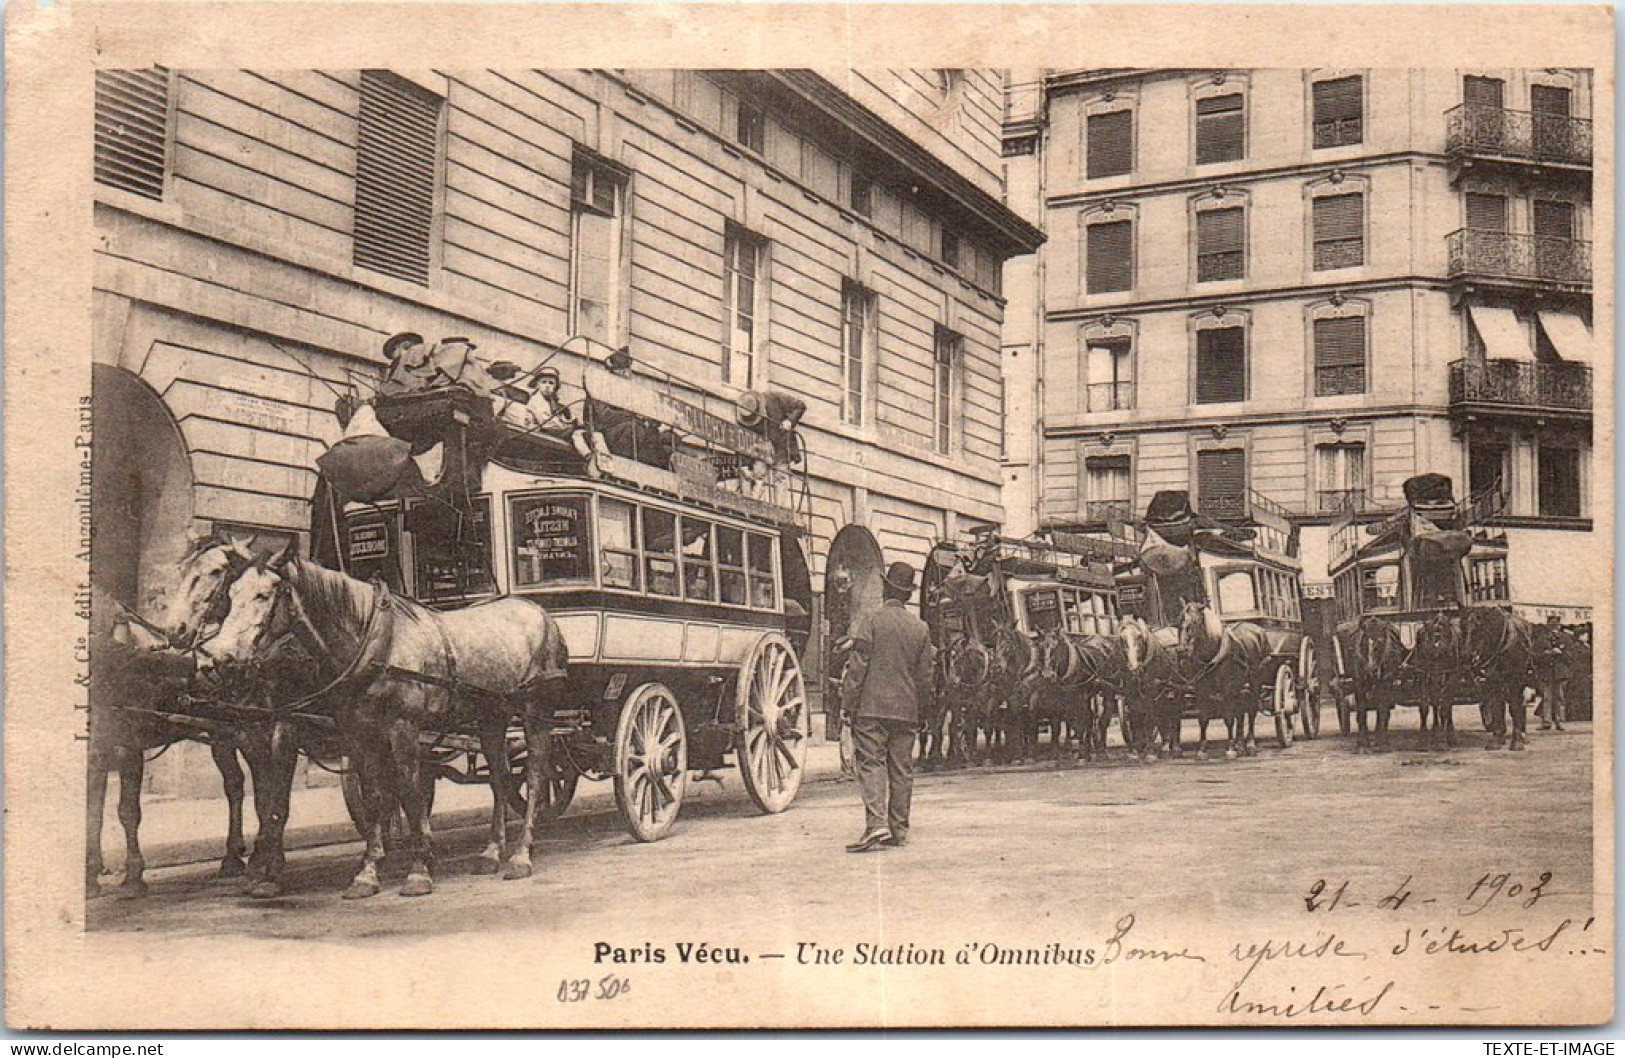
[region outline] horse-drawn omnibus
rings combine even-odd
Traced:
[[[554,713],[550,815],[565,811],[580,778],[613,779],[616,803],[627,828],[640,841],[662,838],[678,818],[691,772],[713,772],[735,757],[748,795],[764,813],[785,810],[799,791],[810,737],[809,710],[799,662],[811,625],[812,587],[806,549],[806,486],[800,449],[751,430],[673,388],[589,363],[582,371],[583,412],[557,420],[521,414],[527,392],[451,386],[377,398],[372,406],[388,435],[408,442],[414,455],[439,454],[440,476],[411,494],[364,501],[340,484],[317,495],[315,553],[320,561],[353,577],[381,579],[391,590],[435,610],[454,610],[504,595],[533,599],[552,616],[568,648],[567,690]],[[457,783],[487,782],[490,776],[472,731],[454,726],[424,738],[423,761],[430,775]],[[523,738],[514,732],[514,768],[523,775]]]
[[[1152,629],[1176,629],[1187,606],[1210,608],[1225,628],[1252,625],[1264,632],[1264,670],[1254,677],[1261,711],[1272,718],[1278,744],[1284,748],[1293,742],[1295,722],[1305,738],[1317,738],[1320,730],[1320,667],[1314,640],[1304,632],[1302,612],[1302,573],[1298,530],[1289,519],[1289,512],[1254,492],[1218,519],[1192,509],[1184,492],[1163,492],[1153,498],[1142,524],[1121,526],[1117,535],[1134,546],[1134,559],[1120,568],[1117,581],[1124,611],[1144,621]]]

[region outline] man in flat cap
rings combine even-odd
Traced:
[[[860,617],[852,629],[850,655],[843,677],[841,696],[843,710],[853,718],[851,726],[866,823],[862,836],[846,849],[857,854],[881,847],[901,847],[906,843],[910,825],[914,745],[920,718],[934,692],[934,651],[926,624],[904,607],[914,590],[915,572],[907,562],[893,562],[883,577],[883,606]]]

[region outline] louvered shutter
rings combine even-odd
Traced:
[[[1330,80],[1317,82],[1312,87],[1313,101],[1314,147],[1321,148],[1362,143],[1363,131],[1363,80],[1359,75]]]
[[[1321,270],[1357,266],[1364,263],[1363,226],[1364,222],[1363,195],[1358,193],[1315,198],[1313,202],[1314,269]]]
[[[1245,330],[1239,327],[1205,329],[1197,333],[1197,403],[1235,402],[1245,400],[1246,391]]]
[[[1197,510],[1203,514],[1216,518],[1229,518],[1245,516],[1246,467],[1244,449],[1197,452]]]
[[[1315,320],[1313,324],[1316,396],[1364,393],[1366,388],[1365,365],[1366,322],[1363,316]]]
[[[97,182],[160,201],[164,192],[169,103],[169,71],[153,68],[142,70],[118,70],[96,71],[95,84],[94,176]]]
[[[364,71],[362,77],[355,215],[355,264],[372,270],[422,284],[428,283],[438,163],[441,98],[385,71]]]
[[[1505,196],[1479,193],[1466,193],[1465,198],[1465,207],[1467,227],[1472,229],[1503,232],[1507,230],[1507,200]]]
[[[1245,277],[1245,221],[1243,208],[1227,208],[1203,211],[1197,215],[1198,282],[1237,279]]]
[[[1533,204],[1532,221],[1533,234],[1538,238],[1547,239],[1572,240],[1574,236],[1574,206],[1567,202],[1535,200]]]
[[[1098,293],[1131,290],[1133,283],[1133,233],[1131,220],[1092,224],[1087,229],[1087,289],[1089,293]]]
[[[1504,83],[1501,79],[1473,76],[1468,76],[1463,78],[1463,95],[1464,103],[1471,107],[1478,107],[1499,109],[1504,106]]]
[[[1244,156],[1244,124],[1243,97],[1240,93],[1197,100],[1196,106],[1196,164],[1238,160]]]
[[[1534,113],[1539,114],[1567,117],[1571,115],[1572,94],[1570,89],[1550,86],[1534,85],[1531,89],[1531,109]]]
[[[1133,113],[1127,109],[1108,113],[1089,116],[1087,124],[1088,145],[1087,160],[1087,176],[1092,179],[1130,173],[1133,168]]]

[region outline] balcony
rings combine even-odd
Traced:
[[[1367,492],[1363,489],[1339,489],[1337,490],[1318,490],[1316,494],[1318,512],[1323,513],[1360,513],[1367,509]]]
[[[1103,527],[1116,522],[1133,521],[1134,515],[1133,501],[1126,500],[1110,500],[1088,501],[1083,504],[1080,519],[1081,524],[1089,526]]]
[[[1515,289],[1520,292],[1543,292],[1562,295],[1589,296],[1592,283],[1591,242],[1586,240],[1554,238],[1486,229],[1467,228],[1452,232],[1447,238],[1448,261],[1447,274],[1459,289],[1471,286]]]
[[[1514,168],[1527,173],[1531,167],[1553,176],[1589,180],[1592,163],[1592,124],[1589,120],[1554,114],[1517,111],[1489,106],[1463,104],[1447,111],[1447,149],[1452,161],[1453,181],[1470,169]]]
[[[1461,360],[1450,364],[1450,411],[1453,416],[1470,420],[1489,416],[1590,424],[1592,412],[1592,371],[1587,365],[1576,363],[1552,363],[1529,360],[1491,359],[1481,361]]]
[[[1092,383],[1087,386],[1087,411],[1092,412],[1125,411],[1134,409],[1134,384],[1130,382],[1112,382],[1110,383]]]

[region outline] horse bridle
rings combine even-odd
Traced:
[[[195,626],[187,637],[178,637],[168,630],[159,626],[119,600],[114,600],[126,620],[133,622],[163,642],[167,648],[184,653],[199,653],[203,630],[213,621],[220,621],[229,611],[229,589],[235,578],[231,576],[223,576],[212,590]]]

